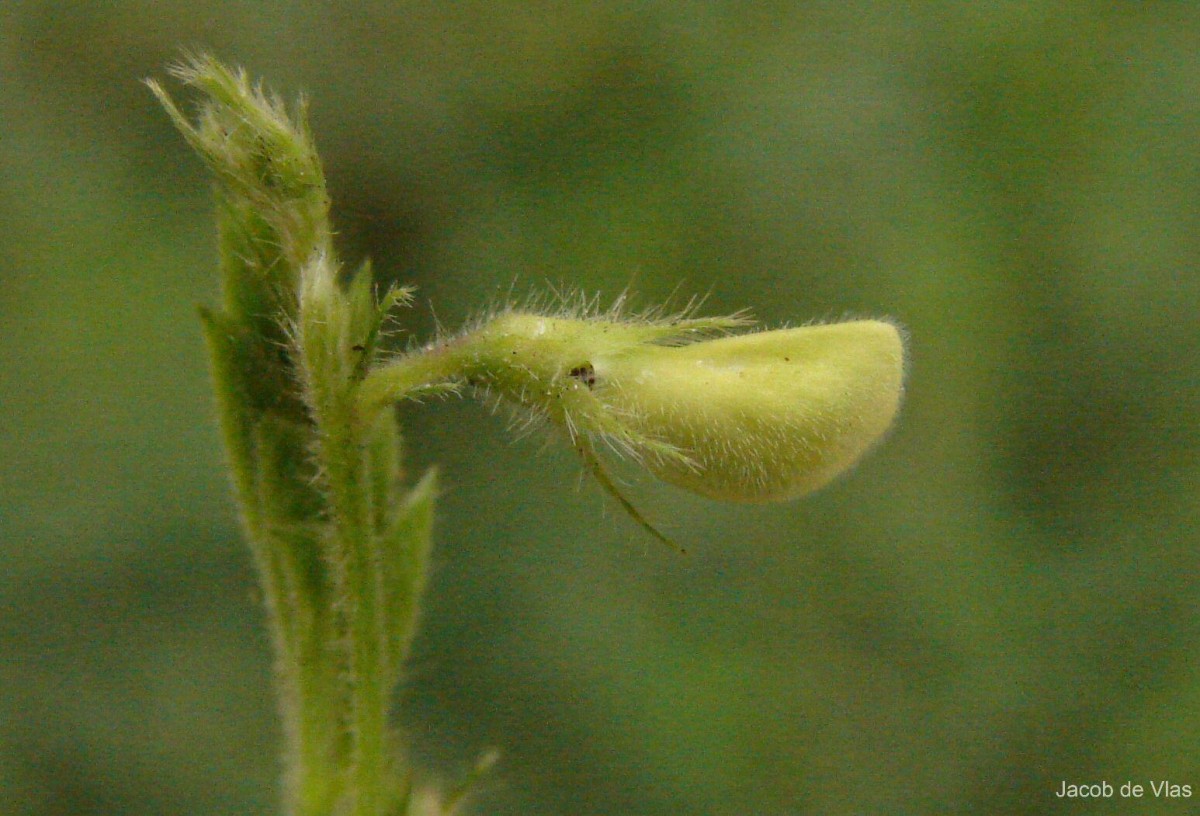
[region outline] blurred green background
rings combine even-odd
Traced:
[[[372,257],[380,274],[422,287],[406,328],[419,337],[458,324],[494,301],[551,284],[614,296],[629,286],[644,306],[708,292],[708,314],[749,306],[766,325],[852,315],[892,315],[909,329],[912,357],[907,402],[892,437],[854,472],[809,500],[769,507],[728,506],[692,497],[625,470],[642,507],[693,551],[683,560],[651,541],[586,482],[565,444],[509,440],[505,418],[457,401],[404,408],[412,473],[438,462],[444,473],[432,588],[400,714],[427,777],[454,780],[492,746],[504,759],[476,796],[476,812],[512,815],[1196,813],[1200,796],[1200,275],[1200,6],[1192,3],[280,2],[6,2],[0,10],[0,814],[272,814],[276,806],[277,738],[262,617],[222,467],[195,305],[216,300],[214,231],[206,175],[139,81],[193,46],[244,66],[289,97],[304,89],[330,180],[344,260]],[[1192,799],[1067,803],[1053,796],[1062,780],[1190,784]]]

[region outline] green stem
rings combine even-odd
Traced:
[[[358,403],[364,416],[369,417],[400,400],[420,397],[426,394],[455,389],[468,371],[464,364],[464,358],[470,355],[467,343],[472,339],[468,336],[453,341],[432,345],[405,355],[383,367],[377,368],[370,372],[358,387]]]
[[[388,629],[384,616],[382,565],[372,524],[373,514],[369,479],[366,469],[365,442],[352,405],[343,405],[342,417],[332,418],[325,424],[324,459],[340,552],[344,554],[344,589],[350,607],[346,610],[350,653],[350,712],[352,813],[362,816],[378,816],[382,811],[388,784],[387,740],[388,688],[385,681]]]

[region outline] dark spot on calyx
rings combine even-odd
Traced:
[[[583,365],[577,366],[569,370],[568,376],[583,383],[590,389],[595,385],[596,379],[594,367],[589,363],[584,363]]]

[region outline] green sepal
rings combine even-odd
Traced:
[[[383,328],[393,307],[411,304],[413,287],[391,285],[377,303],[374,294],[374,276],[369,260],[365,260],[352,277],[347,291],[347,295],[352,313],[352,323],[359,341],[350,348],[357,355],[352,376],[356,383],[364,378],[375,359],[380,339],[384,333]]]
[[[389,636],[389,672],[391,685],[397,681],[415,629],[418,604],[425,584],[432,541],[432,532],[437,492],[437,469],[430,468],[396,509],[388,527],[379,537],[379,546],[387,595],[385,602]]]
[[[258,514],[257,492],[255,488],[255,470],[254,439],[255,413],[251,407],[255,401],[251,396],[251,387],[247,381],[245,359],[249,340],[247,331],[222,314],[201,306],[199,312],[207,346],[221,430],[234,481],[247,526],[254,530]]]
[[[310,454],[312,427],[307,423],[299,423],[278,415],[267,413],[259,421],[255,429],[258,502],[262,512],[264,531],[274,547],[287,558],[293,583],[290,589],[309,606],[319,610],[326,604],[331,584],[329,575],[330,567],[322,557],[322,540],[326,532],[323,497],[317,487],[317,473]]]
[[[376,531],[383,531],[388,526],[400,499],[397,485],[402,476],[402,447],[394,410],[380,412],[368,420],[371,424],[365,434],[368,476],[370,480],[370,494],[373,517],[372,523]]]
[[[605,492],[614,498],[631,519],[657,540],[682,555],[687,555],[687,550],[653,526],[627,497],[622,492],[604,467],[590,440],[584,436],[576,440],[575,447],[585,466]]]

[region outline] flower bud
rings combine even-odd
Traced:
[[[902,393],[904,351],[900,331],[891,323],[869,320],[759,332],[677,345],[661,345],[722,325],[718,320],[653,323],[557,318],[512,313],[498,317],[473,336],[465,367],[471,381],[507,399],[537,410],[567,429],[572,438],[596,436],[629,453],[665,481],[713,498],[754,503],[791,499],[817,489],[854,464],[888,429],[897,411]]]
[[[792,499],[821,487],[854,464],[888,429],[897,411],[902,393],[904,349],[897,327],[882,321],[856,321],[745,334],[705,341],[679,347],[640,345],[622,354],[594,359],[596,396],[642,435],[672,445],[684,453],[687,459],[646,455],[646,466],[663,480],[713,498],[754,503]]]

